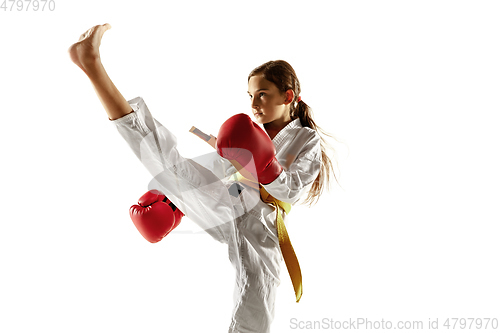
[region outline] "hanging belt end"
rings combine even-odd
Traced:
[[[299,302],[301,298],[303,293],[302,292],[302,287],[300,284],[299,289],[296,294],[296,303],[300,303]]]

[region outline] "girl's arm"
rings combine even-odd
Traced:
[[[296,203],[301,197],[310,185],[312,185],[319,173],[321,168],[321,154],[320,137],[316,132],[315,135],[303,145],[294,161],[287,167],[286,161],[278,160],[284,168],[280,175],[274,181],[269,184],[262,185],[268,193],[277,199],[292,204]]]

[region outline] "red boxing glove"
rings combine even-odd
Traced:
[[[260,184],[269,184],[277,178],[283,169],[275,157],[276,152],[274,145],[268,135],[255,123],[251,119],[248,115],[242,113],[233,116],[224,122],[218,133],[217,140],[217,151],[219,155],[233,162],[238,162],[235,166],[243,176],[248,177],[242,172],[237,164],[244,168],[246,172],[251,174]],[[251,169],[250,163],[253,156],[255,166],[255,170]]]
[[[151,190],[144,194],[138,201],[139,205],[132,205],[129,210],[130,216],[134,224],[143,237],[151,243],[155,243],[160,241],[174,229],[178,226],[184,214],[161,192],[157,190]]]

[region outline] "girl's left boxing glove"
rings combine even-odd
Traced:
[[[156,190],[150,190],[141,197],[138,201],[138,205],[132,205],[129,210],[130,216],[134,224],[143,237],[151,243],[155,243],[160,241],[174,229],[178,226],[184,214],[160,191]]]
[[[217,151],[219,155],[231,161],[236,161],[252,176],[262,184],[269,184],[277,178],[283,169],[275,157],[276,151],[273,143],[270,138],[257,124],[252,121],[248,115],[242,113],[233,116],[224,122],[218,133],[217,140]],[[253,169],[252,159],[254,163],[255,167]],[[243,173],[241,174],[246,177]]]

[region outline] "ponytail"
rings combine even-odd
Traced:
[[[309,207],[317,202],[325,186],[328,191],[330,187],[330,172],[331,172],[338,184],[338,180],[335,174],[332,162],[326,151],[327,146],[334,152],[334,148],[322,137],[325,135],[335,139],[333,136],[327,133],[318,126],[317,126],[312,117],[312,110],[304,101],[300,100],[296,103],[292,103],[290,110],[290,115],[292,120],[299,118],[302,126],[310,128],[317,131],[320,137],[321,157],[321,162],[322,160],[320,171],[307,195],[306,199],[304,200],[303,204],[309,204]]]

